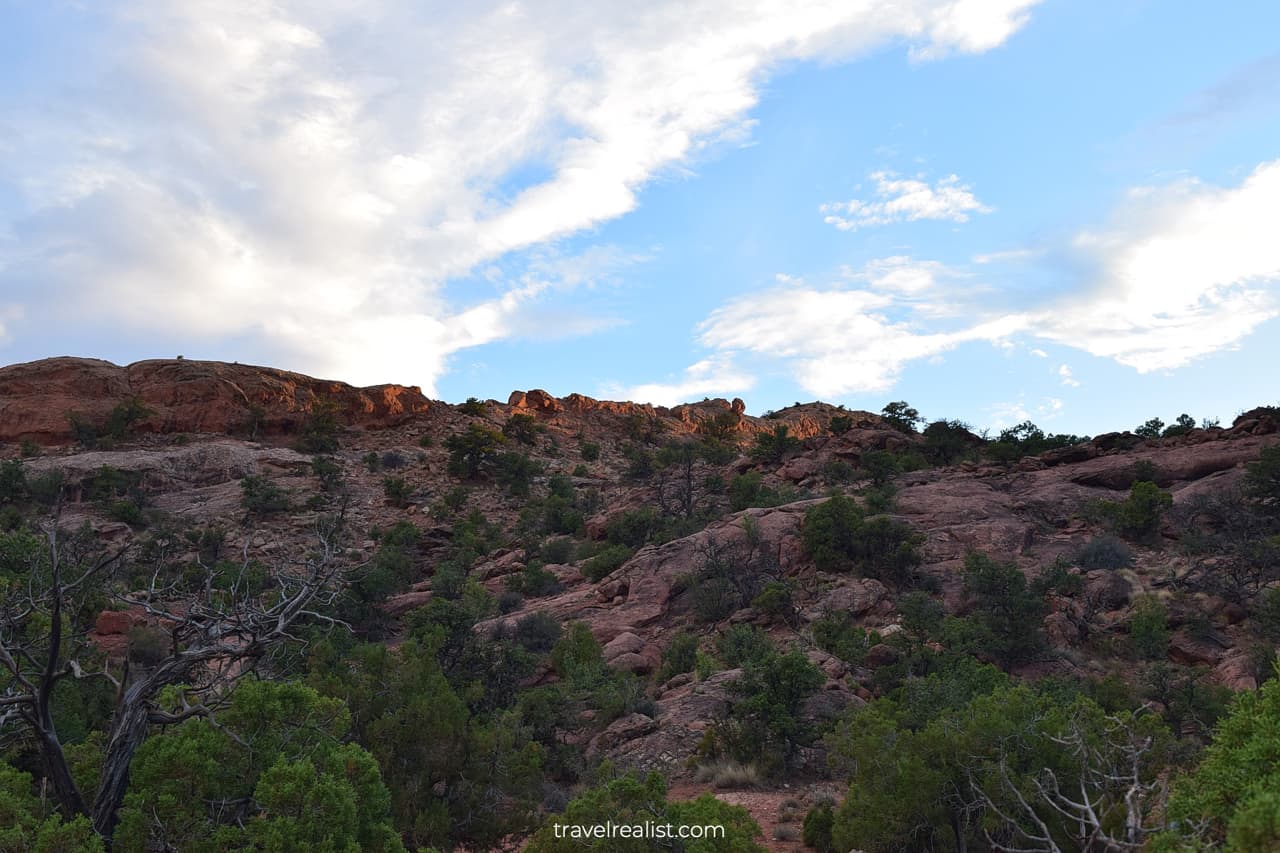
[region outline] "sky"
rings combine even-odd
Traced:
[[[122,362],[179,356],[270,365],[357,384],[412,383],[436,399],[497,398],[525,388],[665,404],[741,396],[752,414],[817,399],[871,411],[904,399],[929,418],[954,418],[995,431],[1030,418],[1047,431],[1096,434],[1182,413],[1226,423],[1251,406],[1276,403],[1280,328],[1280,4],[1263,0],[1214,5],[1183,0],[919,0],[437,3],[418,0],[147,0],[87,2],[0,0],[0,364],[68,354]]]

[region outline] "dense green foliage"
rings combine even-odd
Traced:
[[[908,405],[905,401],[895,401],[885,405],[881,412],[881,417],[891,426],[905,433],[914,433],[918,424],[924,420],[920,415],[917,409]]]
[[[1014,685],[993,670],[965,668],[930,676],[855,712],[827,738],[834,768],[849,774],[849,794],[836,812],[833,833],[836,850],[931,851],[990,848],[993,843],[1024,849],[1050,849],[1034,844],[1037,837],[1052,841],[1060,849],[1086,849],[1093,829],[1088,818],[1071,819],[1072,811],[1055,792],[1089,798],[1101,834],[1142,841],[1145,818],[1158,795],[1158,775],[1169,760],[1170,735],[1153,715],[1109,715],[1092,700],[1079,695],[1064,702],[1060,697]],[[1137,814],[1134,835],[1126,835],[1127,818]],[[1139,771],[1130,778],[1127,771],[1135,765]]]
[[[497,452],[498,447],[504,443],[505,437],[498,431],[479,423],[473,422],[463,432],[449,436],[443,443],[450,453],[449,462],[449,471],[453,476],[470,480],[478,479],[488,466]]]
[[[102,853],[105,849],[101,838],[94,832],[87,818],[82,815],[67,823],[35,794],[35,789],[30,775],[0,762],[0,851],[32,851],[36,853]]]
[[[352,719],[342,702],[321,697],[315,690],[298,684],[246,681],[232,693],[230,704],[218,715],[216,728],[208,719],[193,719],[145,741],[133,763],[130,786],[113,840],[113,851],[147,851],[159,844],[194,853],[236,850],[382,851],[388,853],[405,850],[389,819],[390,796],[372,756],[358,745],[342,743]]]
[[[1198,766],[1175,783],[1167,811],[1174,827],[1155,845],[1158,850],[1223,849],[1236,853],[1280,849],[1280,680],[1270,680],[1256,693],[1239,693],[1228,714],[1220,723]]]
[[[866,517],[860,508],[851,498],[836,496],[807,511],[801,528],[802,540],[807,552],[821,570],[841,572],[853,572],[897,585],[908,585],[915,580],[915,572],[922,560],[919,551],[920,539],[906,525],[883,516]]]
[[[779,424],[770,432],[763,432],[757,435],[755,443],[751,451],[752,457],[763,463],[770,464],[775,464],[780,462],[789,455],[797,451],[801,445],[800,440],[789,434],[789,428],[784,424]]]
[[[824,683],[822,673],[797,649],[783,653],[771,651],[743,663],[743,676],[730,686],[737,698],[732,706],[728,718],[716,726],[716,736],[725,752],[738,761],[753,764],[768,775],[780,776],[790,768],[799,748],[812,740],[815,734],[802,719],[801,710],[804,701]]]
[[[1104,501],[1099,504],[1099,509],[1104,518],[1109,521],[1119,535],[1141,542],[1150,541],[1157,535],[1165,512],[1172,506],[1172,496],[1152,482],[1143,479],[1133,483],[1128,497],[1122,502]]]

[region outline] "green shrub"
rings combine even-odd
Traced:
[[[823,466],[823,476],[824,482],[830,485],[839,485],[851,482],[855,476],[855,470],[848,462],[838,459],[831,459]]]
[[[539,424],[533,415],[519,413],[511,415],[501,430],[506,437],[523,444],[531,445],[535,443],[540,432],[545,431],[545,427]]]
[[[585,517],[583,512],[577,508],[577,495],[571,480],[562,474],[556,474],[549,479],[548,486],[549,496],[542,502],[542,525],[546,532],[553,534],[580,535],[585,525]]]
[[[863,454],[860,463],[861,468],[876,486],[884,485],[900,470],[897,457],[893,454],[883,450],[872,450]]]
[[[693,671],[696,665],[698,650],[698,638],[690,633],[682,631],[674,635],[662,655],[662,660],[658,676],[658,681],[666,681],[677,675]]]
[[[801,538],[807,552],[819,568],[826,571],[852,571],[893,584],[906,585],[914,581],[916,570],[923,560],[918,550],[922,540],[905,525],[883,516],[865,519],[855,501],[843,496],[835,496],[809,510],[804,517],[801,529]]]
[[[910,406],[904,401],[896,401],[886,404],[881,411],[881,417],[892,427],[908,434],[915,432],[917,424],[924,420],[916,409]]]
[[[567,537],[560,537],[549,540],[538,549],[539,557],[548,564],[566,564],[572,562],[575,550],[575,544],[573,540]]]
[[[787,456],[797,451],[801,445],[800,440],[790,435],[788,425],[780,424],[771,432],[763,432],[758,434],[754,445],[751,451],[751,456],[758,461],[768,464],[775,464],[780,462]]]
[[[828,613],[813,622],[811,627],[815,644],[821,649],[850,664],[861,665],[869,649],[880,641],[879,635],[854,624],[848,613]]]
[[[68,412],[66,416],[74,441],[83,448],[90,449],[97,447],[100,436],[100,429],[85,415],[78,412]]]
[[[336,491],[342,487],[344,483],[343,473],[341,467],[333,457],[325,456],[315,456],[312,462],[312,473],[319,481],[321,490],[327,493]]]
[[[847,571],[851,562],[850,555],[855,548],[855,538],[861,527],[863,520],[862,512],[854,501],[844,496],[835,496],[806,512],[802,523],[801,536],[805,549],[818,568],[827,571]]]
[[[1263,511],[1275,515],[1280,515],[1280,445],[1275,445],[1262,450],[1258,461],[1248,464],[1244,482],[1244,490],[1247,496],[1254,500]]]
[[[145,525],[145,519],[142,508],[134,499],[127,498],[108,502],[105,510],[108,517],[115,521],[124,523],[134,527],[139,527]]]
[[[805,816],[802,827],[802,839],[805,846],[813,849],[820,853],[835,853],[836,849],[833,842],[833,832],[835,817],[830,804],[824,803],[812,808]]]
[[[953,465],[971,456],[978,442],[972,433],[970,425],[958,420],[938,420],[927,425],[923,431],[924,443],[923,454],[931,464],[942,466]]]
[[[584,464],[577,464],[573,470],[573,476],[579,478],[588,478],[591,474],[590,469]]]
[[[773,619],[789,617],[793,612],[791,592],[789,587],[786,583],[778,581],[771,581],[765,585],[764,589],[750,602],[752,606]]]
[[[516,626],[514,640],[532,653],[550,652],[561,636],[562,630],[558,621],[547,613],[537,612],[520,619]]]
[[[763,477],[761,473],[753,471],[735,476],[729,483],[728,490],[730,509],[734,512],[753,507],[777,506],[779,502],[779,496],[777,492],[763,484]]]
[[[25,459],[30,458],[35,458],[43,455],[43,451],[40,445],[31,438],[24,438],[20,444],[19,452],[21,457]]]
[[[695,579],[690,591],[693,608],[699,620],[705,623],[714,623],[726,618],[738,610],[739,606],[738,592],[732,580],[723,576],[708,576]]]
[[[764,476],[757,471],[748,471],[748,473],[735,476],[728,484],[728,508],[734,512],[753,506],[767,506],[768,497],[762,503],[762,496],[768,490],[764,488]]]
[[[409,504],[413,491],[412,486],[402,477],[389,477],[384,479],[384,494],[389,504],[394,507],[403,508]]]
[[[828,431],[833,435],[841,435],[851,430],[853,426],[853,421],[851,417],[847,415],[835,415],[830,420],[828,426]]]
[[[1101,505],[1103,514],[1121,535],[1137,540],[1150,540],[1158,533],[1164,511],[1172,506],[1172,496],[1152,482],[1141,480],[1133,484],[1127,500],[1119,502],[1104,501]]]
[[[251,515],[268,515],[289,510],[289,500],[286,492],[263,475],[251,475],[241,479],[242,505]]]
[[[1202,753],[1197,768],[1176,780],[1167,808],[1171,838],[1162,840],[1181,842],[1155,848],[1161,850],[1220,849],[1225,841],[1225,850],[1243,852],[1279,849],[1280,845],[1280,806],[1274,793],[1280,790],[1280,760],[1276,732],[1280,730],[1280,680],[1271,680],[1256,691],[1244,691],[1236,695],[1228,715],[1220,723],[1213,742]]]
[[[599,553],[585,561],[580,570],[584,577],[596,583],[617,569],[631,557],[634,552],[630,547],[622,544],[616,544],[608,546]]]
[[[1165,428],[1161,434],[1161,437],[1172,437],[1186,434],[1196,428],[1196,421],[1189,414],[1183,413],[1176,418],[1174,423]]]
[[[649,479],[653,474],[655,470],[653,454],[645,447],[635,444],[628,444],[622,448],[622,453],[628,464],[625,474],[628,480],[641,481]]]
[[[331,453],[337,450],[339,446],[338,438],[340,430],[337,404],[331,401],[316,401],[304,421],[299,439],[296,446],[300,451],[310,453]]]
[[[763,659],[776,651],[773,641],[757,626],[746,624],[738,624],[730,627],[719,636],[716,642],[717,652],[723,661],[731,668],[737,668]]]
[[[441,500],[444,506],[450,511],[456,513],[461,511],[466,505],[469,495],[468,491],[463,486],[456,486],[445,493]]]
[[[592,462],[596,461],[600,458],[601,448],[598,443],[587,441],[583,441],[580,445],[580,454],[582,459],[587,462]]]
[[[863,489],[862,495],[866,512],[873,515],[891,512],[896,504],[896,487],[890,482],[880,486],[871,486]]]
[[[1077,552],[1075,560],[1081,567],[1087,570],[1125,568],[1132,564],[1133,556],[1128,547],[1120,540],[1112,536],[1100,536],[1092,539]]]
[[[513,497],[528,497],[532,480],[543,472],[544,468],[542,463],[529,457],[526,453],[506,452],[497,455],[494,459],[493,469],[496,482],[507,490]]]
[[[540,562],[535,560],[528,563],[519,575],[512,576],[518,580],[511,580],[512,588],[531,598],[536,598],[557,593],[562,589],[561,585],[554,574],[546,570]]]
[[[459,410],[464,414],[477,417],[484,416],[487,412],[487,403],[475,397],[468,397],[465,402],[459,405]]]
[[[1002,430],[996,440],[988,444],[985,449],[988,455],[995,461],[1007,464],[1015,462],[1026,456],[1034,456],[1050,450],[1077,444],[1085,439],[1079,436],[1066,434],[1055,434],[1047,435],[1031,421],[1025,421],[1015,426]]]
[[[551,653],[551,660],[553,668],[557,674],[576,683],[580,683],[593,680],[604,668],[603,651],[586,623],[576,620],[570,624],[565,632],[555,643]]]
[[[505,438],[499,431],[474,421],[465,431],[448,437],[445,441],[445,446],[450,452],[448,470],[451,475],[470,480],[478,479],[491,463],[499,446],[505,442]]]
[[[1146,596],[1139,600],[1135,606],[1134,614],[1129,624],[1129,636],[1135,650],[1140,657],[1149,660],[1161,660],[1167,656],[1170,637],[1170,632],[1167,622],[1167,613],[1163,604],[1156,597]]]
[[[970,620],[982,631],[972,639],[980,644],[978,651],[989,654],[1006,666],[1032,659],[1041,652],[1045,645],[1041,625],[1044,609],[1043,601],[1028,586],[1025,575],[1014,563],[996,561],[981,553],[972,552],[966,556],[963,570],[965,589],[975,601]]]
[[[610,518],[605,527],[606,537],[610,543],[624,545],[636,550],[647,543],[660,527],[660,520],[655,510],[651,506],[626,511]]]
[[[379,454],[375,451],[370,451],[362,456],[361,460],[370,473],[376,473],[380,470],[381,464],[381,460]]]
[[[1159,438],[1165,425],[1161,419],[1157,417],[1150,419],[1134,429],[1134,434],[1143,438],[1152,439]]]
[[[11,504],[23,502],[28,497],[28,487],[25,468],[22,462],[18,460],[7,460],[0,463],[0,504]]]
[[[824,676],[799,649],[794,649],[783,654],[773,653],[745,665],[742,677],[729,685],[737,699],[730,708],[729,717],[715,728],[716,734],[730,756],[742,762],[756,765],[767,776],[778,778],[789,770],[799,748],[812,741],[813,733],[800,715],[804,701],[824,683]]]
[[[1253,616],[1257,623],[1261,634],[1265,637],[1280,644],[1280,587],[1274,587],[1264,591],[1258,595],[1253,611]]]

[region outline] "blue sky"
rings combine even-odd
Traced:
[[[926,414],[998,429],[1028,418],[1051,430],[1093,434],[1183,412],[1228,421],[1243,408],[1274,401],[1280,325],[1280,48],[1277,4],[1067,0],[923,0],[829,4],[723,0],[638,4],[428,4],[382,0],[224,4],[214,2],[0,3],[0,362],[72,353],[120,362],[173,355],[263,363],[363,384],[402,381],[449,401],[528,388],[661,403],[740,395],[753,413],[815,398],[872,410],[904,398]]]

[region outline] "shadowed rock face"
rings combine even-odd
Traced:
[[[122,367],[100,360],[60,357],[0,368],[0,441],[33,440],[46,445],[68,444],[73,438],[67,414],[75,412],[101,424],[116,405],[135,397],[154,413],[135,425],[138,432],[242,433],[279,434],[296,430],[319,403],[333,404],[338,421],[350,426],[385,427],[430,410],[432,403],[415,387],[384,385],[361,388],[275,369],[218,362],[178,360],[147,360]]]

